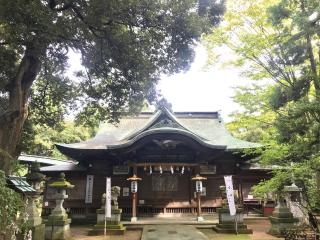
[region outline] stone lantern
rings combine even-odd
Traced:
[[[26,180],[36,191],[32,194],[28,195],[28,201],[27,208],[28,218],[27,222],[30,227],[31,227],[33,239],[36,240],[40,239],[39,240],[44,238],[45,225],[43,224],[42,223],[42,219],[40,215],[41,215],[37,206],[37,201],[39,201],[40,196],[42,192],[41,187],[41,182],[45,179],[45,175],[41,173],[40,172],[40,164],[36,162],[35,162],[31,164],[30,170],[26,176]]]
[[[31,164],[30,171],[27,173],[26,178],[27,182],[29,182],[34,189],[39,193],[41,193],[42,192],[41,187],[41,182],[45,180],[45,175],[40,172],[40,165],[38,162],[34,162]]]
[[[302,189],[298,187],[295,183],[292,183],[292,184],[288,186],[284,186],[283,192],[285,192],[287,196],[286,195],[286,200],[289,201],[296,202],[300,202],[301,200],[301,195]]]
[[[50,214],[46,223],[45,239],[56,240],[60,240],[69,239],[71,236],[70,231],[70,227],[71,219],[69,219],[67,214],[63,206],[64,201],[68,196],[65,191],[74,187],[74,185],[70,184],[65,178],[65,174],[61,173],[59,178],[55,181],[48,185],[55,189],[55,197],[56,205],[51,214]]]
[[[131,182],[131,186],[132,200],[132,213],[131,222],[136,222],[137,220],[136,207],[137,209],[137,197],[138,185],[138,181],[143,180],[135,175],[137,174],[134,174],[133,176],[127,179],[127,180]]]
[[[197,221],[202,221],[204,220],[202,216],[201,215],[201,194],[203,190],[202,181],[208,179],[204,177],[203,177],[198,174],[190,180],[195,181],[196,185],[196,189],[197,203]]]
[[[294,229],[296,224],[299,220],[293,216],[293,215],[290,210],[287,206],[281,193],[278,193],[278,202],[276,207],[272,214],[273,215],[268,217],[271,223],[271,227],[268,232],[270,234],[279,237],[281,237],[286,229]]]

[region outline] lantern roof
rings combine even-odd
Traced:
[[[60,173],[60,177],[55,181],[48,185],[51,187],[58,188],[63,188],[67,189],[70,188],[74,188],[74,184],[73,186],[70,182],[66,181],[65,176],[65,174],[64,173]]]
[[[196,176],[192,177],[191,180],[196,181],[200,181],[205,180],[208,178],[198,175],[200,174],[196,174]]]
[[[286,192],[301,192],[302,190],[302,189],[298,187],[295,183],[292,183],[292,184],[288,186],[284,186],[284,187],[283,191]]]
[[[138,181],[142,180],[139,176],[138,178],[136,174],[135,174],[131,177],[126,179],[129,181]]]

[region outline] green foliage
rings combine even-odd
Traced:
[[[291,180],[291,178],[290,174],[288,174],[286,170],[274,170],[273,172],[273,176],[270,180],[266,180],[261,182],[255,186],[253,188],[253,194],[256,196],[263,198],[265,197],[267,193],[275,193],[280,194],[283,189],[284,186],[290,184]]]
[[[25,144],[22,146],[23,152],[27,154],[45,156],[49,156],[61,159],[66,159],[66,157],[59,152],[54,146],[55,143],[71,143],[83,141],[93,136],[96,129],[94,128],[85,127],[80,125],[76,126],[73,122],[67,121],[59,122],[59,128],[55,128],[44,124],[36,124],[32,125],[30,129],[24,131],[22,144]],[[26,126],[30,125],[27,121]]]
[[[113,1],[94,0],[86,1],[59,1],[55,0],[41,1],[14,0],[12,1],[0,0],[0,71],[2,80],[0,84],[1,100],[1,106],[4,110],[8,107],[9,93],[19,68],[19,63],[24,56],[29,54],[36,58],[40,58],[42,66],[37,81],[37,86],[33,88],[31,99],[33,105],[40,105],[46,98],[50,98],[50,107],[48,101],[38,109],[43,109],[37,116],[46,112],[45,117],[60,120],[61,116],[55,117],[66,105],[57,106],[56,102],[61,100],[68,101],[72,96],[73,100],[81,94],[80,104],[75,105],[84,111],[78,117],[78,122],[94,122],[87,114],[92,114],[99,119],[116,121],[121,114],[129,112],[137,112],[142,106],[141,102],[148,98],[151,102],[157,97],[155,86],[161,73],[172,73],[186,70],[192,61],[194,54],[194,41],[198,39],[203,32],[208,32],[210,27],[218,24],[224,12],[224,1],[200,1],[194,0],[172,1],[147,1],[143,0]],[[65,76],[65,70],[67,66],[68,53],[71,49],[80,53],[82,64],[85,69],[77,74],[78,79],[77,83],[72,83]]]
[[[244,76],[255,81],[252,86],[240,89],[234,98],[244,109],[233,114],[234,121],[228,124],[229,129],[237,136],[244,139],[263,143],[266,147],[252,151],[260,156],[260,163],[268,165],[277,165],[278,169],[273,171],[273,176],[270,180],[264,181],[254,188],[255,194],[262,196],[266,193],[280,191],[284,185],[289,184],[294,180],[303,190],[310,206],[315,209],[319,209],[319,185],[316,180],[316,174],[319,170],[320,118],[320,70],[320,57],[318,53],[320,49],[319,24],[320,5],[318,1],[312,0],[293,1],[289,0],[258,0],[254,1],[230,1],[227,6],[225,21],[218,29],[206,37],[208,48],[213,49],[218,46],[227,47],[233,51],[235,59],[228,63],[242,70]]]
[[[0,232],[5,233],[10,232],[14,232],[18,231],[21,226],[22,222],[18,223],[17,220],[18,213],[22,214],[25,211],[23,202],[20,195],[6,186],[6,179],[4,174],[3,171],[0,171]]]
[[[249,87],[242,87],[237,89],[234,99],[243,109],[243,111],[235,112],[231,114],[233,121],[227,124],[228,129],[237,137],[249,141],[255,142],[259,142],[265,144],[270,144],[270,139],[276,137],[276,130],[273,125],[276,116],[268,107],[268,98],[273,87],[267,86],[264,87],[256,85]]]

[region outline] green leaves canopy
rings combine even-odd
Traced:
[[[116,119],[121,111],[127,111],[136,104],[142,102],[146,97],[152,100],[155,96],[154,87],[161,73],[171,73],[184,70],[189,66],[193,58],[193,41],[200,37],[201,33],[207,31],[212,24],[217,24],[223,12],[223,4],[218,1],[195,1],[191,0],[177,1],[105,1],[101,0],[81,1],[62,1],[58,0],[36,1],[17,0],[11,1],[0,0],[0,63],[1,80],[0,91],[7,97],[6,93],[10,92],[11,81],[15,76],[19,67],[19,62],[29,48],[30,54],[40,56],[42,65],[41,71],[42,77],[37,81],[54,81],[57,76],[61,77],[67,65],[67,54],[70,49],[80,52],[82,57],[82,63],[87,69],[78,75],[80,88],[77,90],[83,92],[82,105],[83,109],[92,108],[101,110],[103,116],[112,119]]]
[[[235,57],[229,64],[241,68],[244,76],[254,81],[253,86],[240,89],[236,95],[235,100],[245,109],[234,114],[235,121],[228,125],[239,136],[249,140],[256,140],[265,144],[265,148],[258,150],[262,163],[270,165],[275,164],[286,170],[275,170],[273,178],[260,184],[255,189],[257,193],[279,191],[284,185],[291,183],[293,175],[299,185],[303,187],[312,207],[319,207],[319,188],[316,184],[315,174],[319,171],[320,123],[320,86],[320,58],[319,54],[320,38],[319,31],[320,21],[320,5],[318,0],[258,0],[254,1],[229,1],[224,21],[218,29],[206,37],[207,43],[209,48],[224,46],[232,50]]]

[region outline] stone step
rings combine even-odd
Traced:
[[[219,233],[230,233],[247,234],[252,234],[253,232],[253,230],[251,229],[247,229],[245,225],[244,229],[243,227],[237,229],[237,232],[235,228],[236,227],[230,228],[222,228],[218,226],[214,226],[213,229],[214,230]]]

